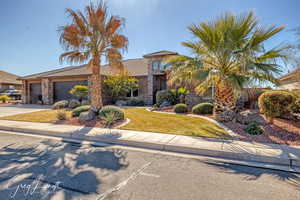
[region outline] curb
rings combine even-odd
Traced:
[[[111,129],[109,133],[97,136],[87,136],[71,133],[73,132],[59,132],[48,130],[38,130],[31,128],[12,127],[0,125],[0,130],[16,132],[25,134],[29,134],[39,136],[49,136],[61,138],[62,141],[80,141],[80,143],[88,142],[91,143],[102,143],[127,146],[150,149],[155,150],[166,151],[199,155],[206,156],[210,156],[220,158],[243,161],[257,162],[262,163],[287,166],[300,167],[300,160],[289,158],[284,158],[267,156],[257,155],[252,154],[245,152],[241,152],[223,151],[220,149],[214,149],[210,147],[206,148],[201,148],[191,147],[180,145],[173,145],[169,143],[173,138],[169,141],[164,143],[156,142],[137,141],[125,139],[120,139],[113,137],[114,132],[120,131],[122,130]],[[223,140],[223,145],[227,142]]]
[[[234,159],[234,160],[222,157],[218,157],[214,156],[214,157],[209,156],[212,161],[215,162],[225,163],[230,164],[243,166],[259,168],[264,169],[274,170],[293,173],[300,174],[300,168],[298,167],[292,167],[285,165],[272,164],[261,162],[248,161],[242,160],[238,160]],[[111,145],[106,143],[94,141],[84,140],[72,138],[56,136],[45,136],[38,134],[16,132],[12,132],[8,131],[9,132],[2,132],[5,134],[21,135],[26,136],[35,137],[39,137],[51,139],[57,139],[62,142],[74,144],[79,145],[89,145],[95,147],[101,147],[103,148],[108,147]],[[165,148],[166,149],[156,149],[147,147],[146,149],[162,151],[178,153],[182,155],[176,155],[185,157],[186,156],[190,157],[194,159],[198,158],[193,156],[207,156],[206,154],[204,155],[197,153],[185,152],[181,152],[169,150],[169,151]],[[124,145],[127,146],[129,145]]]

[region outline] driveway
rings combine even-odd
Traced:
[[[14,105],[0,105],[0,117],[9,116],[19,114],[34,112],[38,111],[43,110],[51,109],[51,106],[39,105],[21,104],[18,104]]]

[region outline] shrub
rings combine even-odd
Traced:
[[[174,108],[174,112],[177,113],[187,113],[188,112],[188,108],[186,104],[176,104]]]
[[[84,98],[88,96],[88,91],[89,91],[87,86],[83,85],[76,85],[68,92],[71,94],[79,98],[80,103],[83,99]]]
[[[81,114],[80,113],[88,111],[90,108],[90,106],[88,105],[84,105],[86,106],[80,106],[74,109],[73,109],[72,113],[72,117],[77,117]]]
[[[192,109],[192,113],[195,114],[212,114],[213,112],[213,104],[209,103],[202,103],[195,105]]]
[[[156,103],[159,105],[161,105],[163,102],[168,101],[169,103],[170,95],[169,91],[165,90],[160,90],[162,91],[158,91],[156,94]]]
[[[99,112],[99,114],[100,118],[104,117],[109,113],[114,113],[116,119],[119,120],[123,120],[125,117],[125,113],[124,115],[123,109],[122,111],[119,107],[113,106],[104,106]]]
[[[64,110],[58,110],[56,114],[57,121],[58,120],[66,120],[67,118],[67,112]]]
[[[91,104],[90,100],[82,100],[81,104],[82,106],[86,105],[90,105]]]
[[[79,101],[75,99],[71,99],[73,100],[70,100],[68,107],[68,108],[73,109],[81,105]]]
[[[61,100],[63,101],[59,101],[54,104],[53,104],[52,108],[55,109],[60,109],[67,108],[69,104],[70,103],[66,100]]]
[[[294,103],[292,107],[292,111],[295,113],[300,113],[300,98],[298,98]]]
[[[259,103],[260,112],[262,112],[270,121],[272,124],[273,118],[277,117],[281,117],[286,114],[291,112],[292,108],[293,105],[295,101],[295,97],[292,93],[283,91],[270,91],[263,93],[259,98],[258,105]]]
[[[126,102],[127,106],[144,106],[145,104],[143,100],[135,97],[131,97],[133,98],[129,98]]]
[[[0,102],[5,103],[9,101],[10,99],[11,98],[6,95],[0,95]]]
[[[157,92],[156,95],[156,103],[159,105],[166,101],[170,103],[172,105],[178,104],[178,103],[182,101],[180,100],[184,101],[185,97],[188,93],[189,91],[187,89],[183,88],[178,88],[180,89],[163,90]]]
[[[103,122],[105,126],[110,128],[112,125],[118,121],[118,117],[117,117],[116,113],[112,112],[109,112],[104,114],[100,117]]]
[[[249,124],[244,130],[249,134],[254,135],[259,135],[263,133],[264,131],[260,126],[255,123],[253,123]]]

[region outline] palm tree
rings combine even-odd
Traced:
[[[287,57],[285,51],[289,46],[273,48],[267,51],[264,46],[264,42],[281,31],[284,27],[274,27],[258,26],[258,21],[253,12],[250,12],[244,15],[238,16],[228,13],[211,22],[205,22],[191,25],[188,28],[195,37],[197,41],[185,42],[181,44],[191,50],[194,56],[193,57],[183,56],[173,57],[166,62],[171,63],[175,63],[169,75],[171,84],[185,80],[186,84],[193,82],[196,83],[195,91],[202,94],[211,87],[215,85],[214,104],[214,115],[218,120],[224,111],[228,110],[235,111],[237,98],[242,88],[253,83],[258,83],[266,82],[277,83],[276,77],[281,71],[281,66],[279,60],[286,61]]]
[[[60,61],[62,62],[65,60],[71,63],[87,63],[87,67],[91,69],[92,73],[91,78],[91,104],[92,110],[96,112],[103,106],[102,102],[101,83],[101,77],[100,73],[101,69],[101,59],[104,58],[109,62],[110,66],[115,67],[115,69],[120,69],[123,67],[121,62],[122,58],[121,51],[127,48],[128,41],[127,38],[119,33],[124,21],[120,18],[116,16],[109,16],[106,5],[103,0],[96,5],[92,3],[85,7],[85,12],[75,11],[71,9],[67,9],[66,11],[72,19],[72,23],[62,27],[61,30],[60,42],[67,52],[60,55]]]

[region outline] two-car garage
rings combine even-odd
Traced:
[[[58,81],[54,80],[49,83],[52,84],[52,87],[49,87],[53,95],[49,95],[53,98],[53,102],[56,102],[62,100],[74,99],[75,98],[69,91],[76,85],[88,85],[88,81],[86,80],[80,80],[76,81],[72,80]],[[43,101],[42,97],[43,95],[42,88],[42,84],[43,83],[40,82],[36,83],[31,83],[29,84],[30,98],[29,102],[32,104],[37,104]]]

